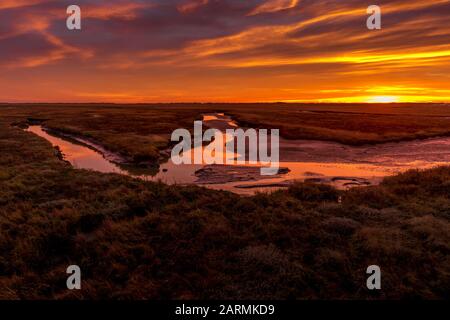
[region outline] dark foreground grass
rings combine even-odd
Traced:
[[[448,299],[450,290],[450,168],[445,167],[423,172],[413,171],[387,179],[380,186],[341,192],[327,186],[308,184],[298,184],[285,191],[245,198],[233,194],[194,187],[178,187],[140,181],[113,174],[103,174],[74,169],[57,159],[50,145],[43,139],[9,126],[9,120],[0,122],[0,298],[7,299],[199,299],[242,299],[382,299],[413,298]],[[382,292],[369,292],[366,288],[366,267],[373,264],[380,265],[382,272]],[[69,264],[78,264],[82,270],[82,291],[70,291],[65,288],[66,269]]]

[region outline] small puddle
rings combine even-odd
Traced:
[[[27,130],[47,140],[54,146],[58,146],[64,157],[74,168],[92,170],[105,173],[116,173],[131,176],[148,181],[161,181],[168,184],[197,184],[213,189],[230,191],[241,194],[251,195],[258,191],[268,191],[286,187],[295,180],[329,184],[341,189],[378,184],[384,177],[415,168],[426,169],[450,163],[450,138],[438,138],[395,143],[389,143],[359,147],[353,147],[337,143],[308,140],[290,140],[280,139],[280,168],[288,168],[289,172],[273,176],[259,176],[259,165],[185,165],[175,165],[170,159],[160,166],[159,172],[155,174],[143,174],[138,170],[127,170],[118,164],[119,157],[88,141],[69,139],[51,134],[38,125],[32,125]],[[221,130],[237,128],[237,124],[229,117],[221,113],[204,115],[203,120],[204,126]],[[231,137],[224,133],[220,133],[225,144]]]

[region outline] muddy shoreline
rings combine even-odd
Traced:
[[[131,164],[130,159],[128,159],[124,156],[118,153],[113,152],[109,150],[97,142],[92,139],[87,138],[80,136],[66,133],[62,131],[51,128],[41,125],[42,129],[49,134],[69,141],[71,142],[80,144],[93,150],[101,154],[105,159],[114,163],[126,165],[127,164]]]
[[[200,185],[217,184],[223,184],[232,182],[247,181],[258,181],[277,178],[281,178],[290,171],[287,167],[280,167],[278,170],[278,174],[270,176],[261,175],[260,167],[256,166],[220,165],[205,165],[204,167],[196,171],[195,175],[197,178],[196,183]]]
[[[160,151],[161,156],[159,157],[158,161],[152,162],[136,162],[131,158],[117,152],[110,150],[94,139],[56,129],[45,126],[45,120],[40,121],[34,120],[36,121],[27,121],[26,127],[22,126],[17,127],[24,129],[32,125],[37,125],[41,126],[42,130],[51,135],[88,148],[102,155],[103,158],[117,165],[130,167],[152,169],[157,169],[159,166],[167,161],[170,155],[170,150],[168,149]],[[60,159],[67,162],[64,158]]]

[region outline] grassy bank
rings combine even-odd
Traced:
[[[449,298],[450,278],[450,168],[445,167],[423,172],[413,171],[386,179],[380,186],[341,192],[327,186],[298,184],[285,191],[245,198],[233,194],[194,187],[178,187],[140,181],[113,174],[103,174],[74,169],[58,159],[49,143],[31,134],[9,126],[11,120],[30,115],[30,109],[2,111],[0,128],[0,298],[13,299],[113,298],[138,299],[244,298],[249,299],[285,298],[306,299],[319,298],[348,299],[421,298]],[[66,266],[77,263],[82,269],[82,291],[68,291],[65,286]],[[367,265],[378,264],[382,271],[382,292],[369,292],[365,287]],[[57,113],[52,106],[50,112],[75,127],[88,126],[92,129],[94,124],[84,124],[81,115],[92,111],[73,111],[69,117],[65,108]],[[116,129],[109,128],[112,137],[126,130],[138,130],[139,126],[134,119],[127,128],[116,116],[110,115],[105,125],[118,121]],[[191,121],[199,110],[186,112],[186,126],[191,127]],[[45,113],[39,110],[33,115],[41,116]]]

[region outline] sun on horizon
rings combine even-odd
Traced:
[[[366,101],[369,103],[393,103],[400,102],[400,100],[398,96],[372,96]]]

